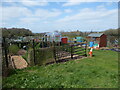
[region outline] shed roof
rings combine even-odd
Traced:
[[[102,33],[92,33],[87,36],[94,37],[102,37],[100,36],[104,34]]]

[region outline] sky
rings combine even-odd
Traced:
[[[52,32],[57,30],[60,31],[77,31],[75,30],[84,31],[102,31],[113,28],[114,29],[118,28],[118,0],[111,0],[104,2],[104,0],[100,0],[98,3],[98,0],[78,0],[80,1],[70,0],[66,1],[64,0],[60,2],[51,0],[50,1],[46,0],[22,0],[3,0],[0,5],[0,22],[1,20],[0,25],[1,27],[12,28],[24,28],[29,29],[33,32],[35,33],[48,32]]]

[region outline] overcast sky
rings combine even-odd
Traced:
[[[21,0],[17,1],[13,0],[4,0],[0,6],[0,13],[2,13],[0,19],[0,26],[10,28],[14,27],[21,28],[25,28],[29,29],[33,32],[37,33],[42,32],[51,32],[56,30],[61,31],[72,31],[76,30],[85,31],[101,31],[112,28],[118,28],[118,3],[114,1],[119,1],[117,0],[108,0],[112,2],[101,2],[105,0],[100,0],[100,2],[97,2],[97,0],[92,0],[88,2],[82,2],[86,0],[78,0],[81,2],[75,2],[75,0],[71,0],[64,2],[53,1],[49,2],[47,0],[43,2],[32,0]]]

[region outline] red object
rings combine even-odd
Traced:
[[[100,38],[100,45],[99,43],[100,47],[106,47],[107,45],[107,36],[103,34]]]
[[[63,38],[61,39],[62,43],[66,44],[67,42],[68,44],[68,38]]]
[[[90,54],[92,54],[91,50],[89,53]]]
[[[107,45],[107,35],[103,34],[99,37],[95,37],[95,40],[93,41],[97,41],[99,43],[99,47],[106,47]],[[93,40],[94,37],[90,36],[88,36],[87,39],[89,41]]]

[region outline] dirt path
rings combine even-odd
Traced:
[[[20,69],[24,68],[28,66],[28,63],[21,57],[23,56],[11,56],[12,64],[12,66],[16,69]]]

